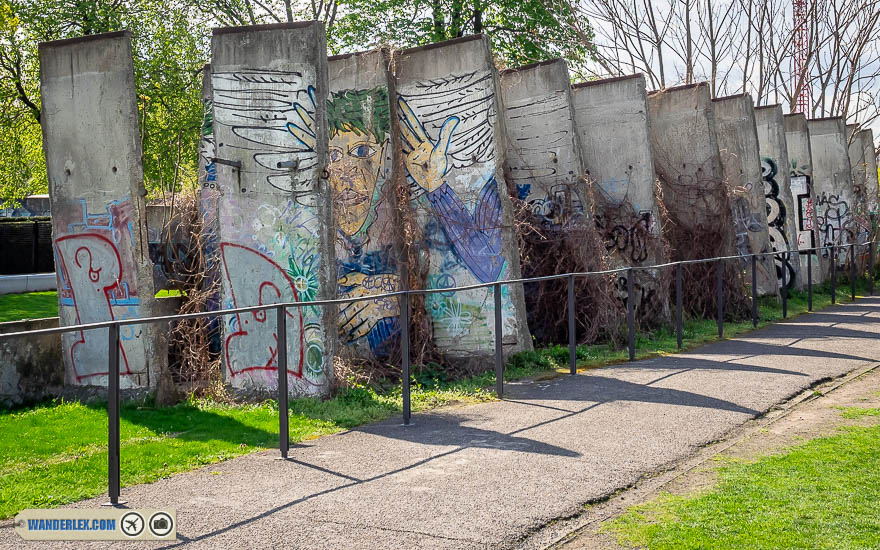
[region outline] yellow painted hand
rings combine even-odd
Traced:
[[[317,140],[315,130],[315,121],[312,115],[298,102],[293,105],[296,114],[300,120],[293,122],[287,122],[287,129],[295,138],[312,151],[316,151]],[[314,91],[310,87],[309,94],[313,109],[315,105]]]
[[[404,151],[406,155],[404,161],[408,172],[413,181],[428,192],[433,191],[443,183],[443,178],[449,169],[448,151],[452,136],[460,120],[457,116],[452,116],[446,119],[441,128],[436,142],[431,140],[421,123],[404,98],[399,98],[398,102],[401,120],[400,128],[403,141]]]
[[[373,327],[380,319],[399,316],[398,298],[394,297],[385,297],[365,300],[348,304],[340,308],[339,334],[347,341],[354,341],[367,335]],[[359,272],[353,272],[338,278],[339,287],[355,287],[350,290],[339,294],[339,298],[353,298],[397,291],[399,287],[399,276],[392,274],[367,275]]]

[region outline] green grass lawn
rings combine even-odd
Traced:
[[[25,293],[0,295],[0,322],[14,321],[28,319],[38,319],[58,316],[58,302],[57,291],[44,291]],[[183,294],[180,290],[161,290],[155,294],[157,298],[177,297]]]
[[[89,406],[78,403],[54,403],[17,411],[0,411],[0,447],[5,451],[0,458],[0,518],[8,517],[27,507],[49,507],[102,494],[106,489],[106,411],[104,405]],[[223,405],[206,401],[191,401],[171,408],[156,409],[151,406],[124,404],[121,415],[121,480],[123,486],[152,481],[177,472],[278,445],[277,406],[273,401],[258,405]],[[354,427],[399,414],[403,406],[400,385],[386,389],[354,388],[329,400],[302,399],[291,401],[290,438],[293,443]],[[460,380],[446,380],[442,366],[415,369],[412,402],[414,412],[457,402],[473,403],[494,399],[495,371]],[[513,380],[553,371],[567,372],[568,347],[557,346],[510,356],[504,379]],[[578,368],[592,368],[628,360],[627,351],[606,345],[580,346],[577,350]],[[666,329],[637,337],[637,358],[677,351],[675,332]],[[713,320],[689,320],[684,323],[684,346],[690,348],[717,339],[717,326]],[[781,318],[781,308],[773,299],[760,300],[760,326]],[[794,292],[789,302],[789,316],[806,311],[806,295]],[[725,336],[733,336],[753,329],[750,322],[725,324]],[[818,289],[814,295],[814,310],[829,305],[831,295]]]
[[[25,319],[35,319],[53,317],[58,316],[58,300],[56,291],[44,291],[19,294],[12,294],[0,295],[0,322],[14,321]]]
[[[615,536],[622,545],[652,549],[743,549],[824,548],[836,550],[878,548],[880,544],[880,427],[843,429],[838,435],[812,440],[784,454],[765,457],[750,463],[730,463],[719,468],[719,484],[709,492],[695,496],[665,496],[653,502],[635,507],[603,526],[604,531]]]

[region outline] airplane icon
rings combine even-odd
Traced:
[[[120,523],[120,528],[124,534],[131,537],[135,537],[139,535],[144,531],[145,523],[142,515],[136,512],[129,512],[122,516]]]

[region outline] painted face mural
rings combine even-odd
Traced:
[[[444,288],[503,279],[507,267],[501,248],[501,203],[495,178],[496,162],[494,80],[488,71],[476,71],[405,84],[399,88],[398,110],[404,158],[412,203],[422,220],[429,265],[427,288]],[[494,335],[490,290],[478,289],[473,291],[431,294],[426,298],[428,313],[432,317],[434,339],[437,344],[450,350],[476,350],[491,349]],[[504,287],[502,294],[502,314],[507,332],[513,332],[515,320],[508,289]]]
[[[377,88],[333,92],[328,100],[328,122],[330,134],[328,171],[338,232],[336,245],[338,276],[338,294],[340,298],[352,298],[397,291],[400,287],[392,244],[391,215],[381,197],[390,165],[388,154],[390,115],[387,88]],[[343,342],[356,346],[363,344],[372,356],[383,359],[387,357],[399,331],[397,298],[378,298],[341,306],[338,331]],[[314,120],[302,114],[297,124],[310,131],[314,126]]]

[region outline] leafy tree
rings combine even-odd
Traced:
[[[126,28],[132,30],[134,62],[146,187],[152,196],[195,182],[197,170],[197,146],[201,116],[201,70],[208,57],[207,32],[207,17],[187,3],[168,4],[159,0],[36,0],[0,0],[0,104],[4,108],[0,118],[0,200],[18,199],[28,194],[47,191],[46,171],[42,150],[37,44],[43,41],[114,31]]]
[[[400,47],[416,46],[478,33],[485,33],[490,37],[494,53],[505,64],[512,67],[562,56],[576,66],[592,58],[591,45],[592,31],[582,19],[577,18],[570,4],[559,0],[346,0],[345,15],[339,18],[330,40],[331,49],[347,50],[387,43]]]
[[[209,60],[209,33],[212,26],[230,26],[309,19],[323,20],[331,53],[354,51],[387,42],[399,47],[415,46],[476,33],[488,33],[499,61],[509,67],[561,56],[576,66],[590,59],[592,31],[564,0],[314,0],[296,3],[287,0],[0,0],[0,198],[1,202],[48,190],[43,154],[37,46],[39,42],[125,29],[132,30],[135,76],[146,187],[151,198],[167,196],[170,191],[197,184],[197,148],[202,112],[200,96],[202,66]]]

